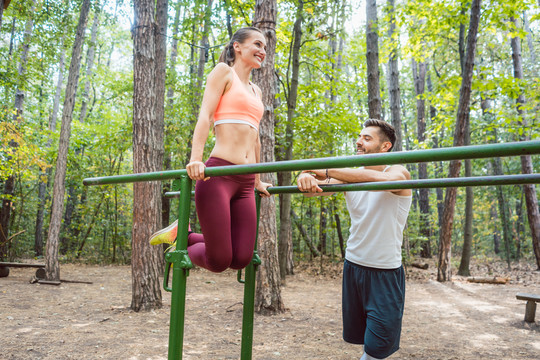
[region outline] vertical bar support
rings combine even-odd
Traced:
[[[185,305],[187,277],[192,264],[188,256],[187,249],[187,243],[191,196],[192,181],[187,175],[181,176],[180,187],[180,193],[176,250],[167,253],[166,258],[167,263],[172,263],[173,269],[170,322],[169,339],[168,360],[175,360],[182,359],[184,328]]]
[[[256,190],[255,196],[256,200],[257,222],[257,230],[253,256],[252,260],[245,270],[244,298],[242,330],[241,353],[241,360],[252,360],[253,333],[254,308],[255,296],[256,274],[257,266],[261,264],[261,260],[258,255],[257,250],[258,233],[259,225],[260,204],[261,198]]]

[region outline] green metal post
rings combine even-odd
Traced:
[[[256,276],[256,272],[257,266],[261,264],[261,261],[258,255],[257,250],[260,206],[261,199],[257,191],[256,194],[257,228],[253,259],[245,269],[244,297],[243,316],[241,350],[241,360],[252,360],[253,331],[254,311]]]
[[[180,185],[181,189],[180,194],[178,224],[176,250],[167,253],[166,258],[167,263],[172,263],[173,271],[170,323],[169,339],[168,360],[173,360],[182,359],[183,340],[184,330],[185,302],[187,277],[192,264],[187,252],[187,245],[188,227],[191,199],[191,190],[192,180],[187,176],[182,176]],[[169,264],[167,264],[165,279],[167,283]],[[165,283],[165,290],[171,291]]]

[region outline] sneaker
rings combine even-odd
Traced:
[[[156,245],[164,243],[171,244],[175,242],[177,236],[178,224],[178,219],[171,224],[167,227],[156,232],[150,237],[150,245]]]

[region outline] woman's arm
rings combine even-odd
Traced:
[[[227,89],[232,78],[231,68],[227,65],[223,63],[219,63],[208,75],[205,89],[197,123],[194,130],[190,162],[186,167],[189,176],[194,180],[200,180],[204,179],[204,174],[205,166],[203,160],[204,147],[208,138],[209,132],[212,126],[212,121],[216,110],[222,95]]]

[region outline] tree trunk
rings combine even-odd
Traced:
[[[313,241],[303,226],[301,219],[300,220],[294,211],[295,210],[291,210],[291,214],[296,225],[300,233],[309,249],[312,256],[316,257],[320,256],[320,252],[318,251],[316,247],[313,243]]]
[[[90,5],[90,0],[84,0],[81,6],[80,15],[79,19],[72,51],[72,57],[69,72],[62,115],[62,119],[58,153],[56,165],[52,204],[51,216],[46,249],[46,280],[53,281],[60,281],[60,270],[58,262],[58,247],[64,201],[66,169],[67,167],[67,159],[71,129],[71,124],[79,76],[81,57],[81,53]]]
[[[443,196],[443,188],[435,188],[437,203],[438,224],[438,228],[440,228],[442,222],[443,206],[444,197]],[[442,170],[443,166],[441,161],[435,163],[435,178],[442,178]],[[429,93],[433,93],[433,85],[431,79],[431,72],[427,70],[427,77],[426,81]],[[434,106],[430,104],[430,118],[432,122],[437,116],[437,110]],[[434,132],[433,139],[433,147],[438,149],[439,139],[438,134]],[[440,137],[443,138],[444,136],[444,129],[442,129]]]
[[[470,100],[473,71],[481,4],[481,0],[473,0],[471,7],[470,21],[467,39],[467,47],[464,70],[462,74],[462,81],[458,106],[455,132],[454,133],[454,146],[462,146],[464,142],[465,126],[467,117],[469,113]],[[440,232],[437,280],[441,282],[451,280],[451,242],[454,214],[457,192],[457,188],[447,188],[445,198],[442,226]],[[461,166],[461,161],[457,160],[450,163],[449,173],[448,177],[458,177]]]
[[[190,118],[190,127],[192,130],[198,117],[203,93],[203,84],[204,68],[207,61],[207,56],[209,56],[209,44],[208,35],[210,31],[211,21],[211,17],[213,0],[208,0],[204,15],[204,24],[202,36],[199,47],[199,60],[196,75],[192,71],[192,76],[195,75],[195,83],[193,87],[192,98],[192,115]],[[188,151],[186,155],[186,165],[191,157],[192,139],[190,136],[187,143],[187,147]],[[191,63],[193,63],[194,53],[194,49],[192,45],[191,49],[192,53],[192,59]]]
[[[134,5],[135,20],[134,25],[134,84],[133,107],[133,161],[134,173],[161,171],[163,164],[163,128],[157,119],[156,112],[156,58],[155,39],[156,35],[155,10],[155,2],[151,0],[135,0]],[[159,281],[161,251],[161,247],[152,247],[148,241],[150,235],[161,227],[161,182],[140,182],[133,185],[134,203],[133,208],[132,251],[132,297],[131,308],[135,311],[156,309],[162,307],[162,300]]]
[[[396,140],[393,151],[402,151],[402,139],[401,118],[400,97],[399,72],[398,64],[397,49],[398,42],[397,37],[400,32],[396,33],[395,8],[395,0],[387,0],[387,9],[389,17],[389,25],[388,36],[390,43],[390,52],[388,64],[387,77],[389,97],[391,121],[396,133]]]
[[[495,224],[496,224],[498,219],[498,215],[496,206],[493,202],[490,208],[490,218],[491,222],[494,224],[493,235],[494,254],[499,254],[500,252],[500,232],[497,228]]]
[[[4,8],[4,0],[0,0],[0,30],[2,25],[2,20]]]
[[[88,104],[91,79],[93,72],[92,70],[94,62],[95,52],[97,37],[97,32],[99,24],[99,17],[100,11],[99,4],[97,4],[92,25],[90,45],[87,52],[86,75],[85,84],[83,92],[83,96],[80,113],[79,120],[81,123],[85,121],[87,113]]]
[[[377,119],[381,119],[381,114],[382,110],[379,79],[379,60],[378,37],[378,30],[377,7],[376,0],[366,0],[366,48],[367,70],[368,103],[368,112],[369,118]]]
[[[254,71],[253,80],[261,89],[265,110],[260,124],[261,154],[260,158],[261,162],[274,162],[274,157],[275,138],[274,133],[275,116],[273,107],[276,91],[275,71],[274,62],[276,46],[276,34],[275,30],[277,15],[277,0],[256,0],[253,25],[261,29],[267,41],[266,59],[261,69]],[[273,314],[284,311],[284,306],[281,296],[280,276],[277,246],[276,221],[276,213],[274,197],[261,200],[259,231],[259,244],[258,249],[263,265],[259,266],[257,274],[257,289],[255,303],[256,312],[264,314]],[[261,174],[261,181],[275,183],[275,177],[272,173]]]
[[[43,255],[43,228],[45,204],[47,201],[47,190],[52,174],[52,168],[48,168],[45,173],[41,173],[39,181],[38,200],[39,204],[36,218],[35,237],[35,253],[37,257]],[[61,94],[64,75],[65,50],[64,45],[65,33],[62,37],[60,44],[60,58],[58,68],[58,77],[52,112],[49,118],[49,127],[48,127],[50,134],[54,134],[56,131],[56,124]],[[52,144],[52,139],[49,134],[49,137],[45,146],[45,151],[49,150]]]
[[[419,144],[423,144],[425,141],[426,123],[425,108],[425,100],[424,98],[427,66],[425,62],[418,63],[412,58],[412,66],[416,98],[417,118],[417,137]],[[420,255],[424,258],[431,258],[431,245],[430,247],[432,233],[431,228],[430,215],[429,194],[430,190],[426,188],[422,188],[418,190],[419,196],[420,224],[420,231],[422,238],[426,240],[422,242]],[[428,179],[427,167],[427,163],[418,163],[418,179]]]
[[[535,184],[524,184],[523,188],[525,195],[526,204],[532,242],[538,270],[540,270],[540,212],[535,188]],[[522,57],[521,53],[520,38],[517,36],[511,39],[511,43],[514,75],[516,79],[522,80],[523,76]],[[520,120],[518,125],[523,129],[527,129],[528,125],[524,108],[526,101],[522,91],[516,100],[516,109]],[[521,156],[521,165],[523,174],[533,174],[532,156]],[[526,130],[520,137],[521,141],[531,140]],[[517,28],[516,20],[512,17],[511,20]]]
[[[287,118],[284,142],[280,147],[283,149],[283,156],[279,160],[293,160],[293,132],[296,113],[295,114],[298,91],[298,84],[300,60],[300,51],[302,35],[303,7],[303,1],[299,0],[297,5],[296,18],[293,29],[293,34],[291,60],[292,66],[291,73],[290,86],[288,90],[287,103]],[[291,194],[279,194],[280,214],[279,240],[278,244],[280,272],[281,280],[284,284],[286,275],[292,274],[293,267],[289,260],[292,252],[291,203]],[[292,178],[291,172],[287,171],[278,173],[278,186],[290,186]]]
[[[168,161],[170,166],[170,156],[166,157],[165,161],[163,161],[165,150],[164,144],[165,130],[165,92],[167,64],[166,58],[167,56],[167,38],[168,16],[167,12],[168,8],[168,0],[158,0],[156,3],[156,17],[157,31],[155,35],[155,64],[156,70],[155,87],[156,95],[155,110],[157,129],[157,133],[160,137],[159,141],[161,156],[163,163],[161,169],[165,168]],[[159,260],[161,270],[166,266],[164,254],[162,250]],[[163,225],[163,202],[160,206],[160,227],[169,225]],[[163,190],[160,195],[160,200],[163,201]],[[170,203],[167,198],[167,204],[170,208]],[[165,243],[163,247],[167,246]]]
[[[172,32],[172,40],[169,65],[169,74],[171,78],[176,80],[176,73],[175,66],[177,61],[178,47],[178,37],[181,9],[182,2],[178,1],[176,6]],[[170,199],[163,195],[170,190],[170,182],[163,182],[162,199],[162,227],[167,227],[170,221],[171,203]],[[169,141],[165,135],[164,142],[165,142],[164,165],[164,170],[171,170],[171,151],[168,150],[171,149],[170,139]],[[170,86],[167,90],[166,97],[167,103],[166,108],[172,111],[174,104],[174,86]],[[166,124],[164,128],[167,128]]]
[[[470,261],[472,248],[473,232],[473,200],[474,200],[472,187],[466,187],[465,217],[464,232],[464,237],[462,253],[460,264],[458,271],[458,275],[465,276],[470,276]],[[470,120],[468,116],[467,121],[466,129],[464,145],[470,145]],[[472,167],[471,160],[465,160],[465,177],[472,177]]]

